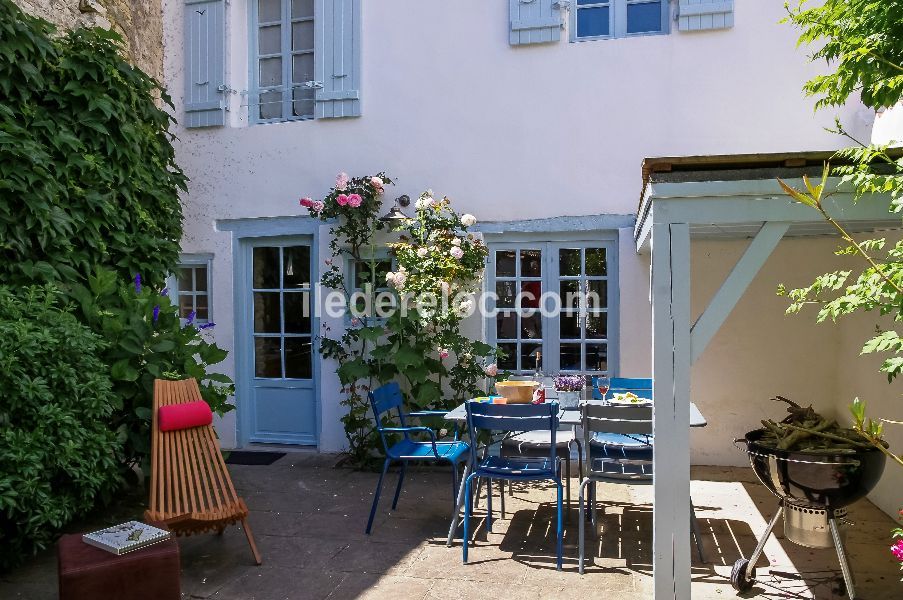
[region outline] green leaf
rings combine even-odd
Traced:
[[[345,363],[340,366],[337,371],[340,381],[343,385],[347,385],[355,382],[355,381],[369,377],[370,371],[366,363],[359,357],[351,361]]]
[[[110,370],[110,375],[114,380],[127,381],[135,381],[138,377],[138,372],[135,368],[131,366],[129,359],[123,359],[113,364]]]
[[[171,351],[176,348],[176,343],[171,340],[162,340],[150,347],[154,352],[161,353],[166,353]]]
[[[395,364],[400,371],[402,372],[411,367],[418,367],[423,363],[424,355],[415,348],[408,345],[401,345],[395,353],[394,360]]]

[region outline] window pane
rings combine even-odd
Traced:
[[[255,377],[276,378],[281,377],[281,361],[280,338],[271,338],[257,337],[255,340]]]
[[[309,303],[309,292],[286,292],[283,297],[284,309],[285,333],[311,333],[311,325]]]
[[[607,345],[603,344],[588,344],[586,348],[587,354],[587,371],[608,371],[607,358]]]
[[[268,22],[281,20],[281,0],[258,0],[258,22]]]
[[[280,294],[277,292],[254,292],[254,333],[280,333]]]
[[[541,353],[541,344],[531,343],[523,343],[521,346],[521,364],[520,369],[526,371],[535,371],[538,367],[543,365],[537,363],[538,354]]]
[[[315,97],[315,90],[311,89],[295,87],[292,91],[292,116],[301,117],[312,117],[314,113]]]
[[[581,295],[580,288],[581,286],[579,281],[575,281],[560,281],[560,291],[562,306],[564,308],[574,309],[579,307],[579,304]]]
[[[261,27],[259,30],[258,40],[259,50],[259,54],[263,55],[268,54],[277,54],[281,52],[281,25],[273,25],[275,26]]]
[[[292,0],[291,17],[293,18],[314,17],[314,0]]]
[[[282,84],[282,59],[278,57],[273,58],[267,58],[259,60],[259,85],[262,87],[278,86]]]
[[[541,250],[521,250],[521,277],[539,277],[542,275],[541,264]]]
[[[560,318],[560,339],[580,339],[581,335],[578,313],[561,313]]]
[[[283,283],[283,288],[288,289],[302,287],[310,287],[310,246],[294,246],[284,248],[283,253],[283,264],[285,269]]]
[[[310,337],[284,338],[285,350],[285,378],[312,379],[312,346]]]
[[[542,319],[541,314],[537,313],[529,316],[521,316],[521,338],[534,340],[542,338]]]
[[[260,119],[273,119],[282,118],[282,91],[270,91],[268,92],[262,92],[259,97],[260,107]]]
[[[307,50],[312,50],[314,47],[314,25],[313,21],[304,21],[292,23],[292,51]],[[311,69],[311,77],[308,79],[313,79],[313,73]]]
[[[183,267],[178,269],[178,288],[182,291],[194,291],[193,280],[192,275],[194,270],[190,267]]]
[[[359,261],[355,263],[354,284],[355,288],[362,288],[365,283],[371,283],[371,266],[370,261]],[[375,287],[379,289],[387,288],[386,283],[385,275],[391,271],[391,262],[388,260],[379,260],[375,262]]]
[[[256,289],[279,289],[279,248],[271,247],[259,247],[253,249],[253,287]]]
[[[497,321],[497,339],[517,339],[517,315],[514,313],[501,313],[496,317]]]
[[[587,315],[586,334],[587,339],[607,339],[607,313],[601,313],[593,314],[591,313]]]
[[[508,343],[498,344],[498,348],[504,353],[504,357],[500,357],[497,363],[500,370],[516,370],[517,366],[516,364],[517,356],[517,344]]]
[[[511,281],[504,281],[496,283],[496,292],[498,296],[497,307],[502,308],[514,308],[515,292],[515,282]]]
[[[200,266],[195,268],[195,291],[207,291],[207,283],[208,271],[206,266]]]
[[[561,276],[577,276],[581,275],[581,253],[580,249],[561,249],[559,252],[559,272]]]
[[[580,5],[606,4],[607,4],[609,0],[577,0],[577,4]]]
[[[193,296],[189,295],[179,295],[179,314],[180,318],[187,318],[194,309],[193,302]]]
[[[607,276],[606,253],[604,248],[588,248],[586,251],[586,274],[589,276]]]
[[[563,370],[568,370],[577,371],[582,370],[581,365],[581,344],[561,344],[560,349],[560,368]]]
[[[538,281],[533,281],[529,282],[523,282],[521,285],[521,291],[520,308],[538,308],[541,295],[542,295],[542,284]]]
[[[588,281],[589,293],[587,299],[588,308],[607,308],[607,281],[597,281]]]
[[[293,74],[292,81],[297,84],[301,84],[315,79],[314,74],[314,56],[311,52],[304,54],[299,54],[292,57],[293,63]],[[313,89],[305,88],[301,88],[302,91],[309,91],[313,94]]]
[[[652,32],[662,31],[662,10],[661,1],[636,4],[627,4],[627,33]]]
[[[501,251],[496,251],[496,276],[511,277],[515,276],[515,264],[516,266],[515,252],[511,250],[505,250]]]
[[[209,319],[208,302],[208,296],[205,294],[200,294],[195,296],[196,315],[196,319],[200,321],[206,321]]]
[[[577,18],[577,37],[588,37],[609,35],[609,7],[604,7],[582,8],[578,9]]]

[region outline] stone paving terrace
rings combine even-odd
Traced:
[[[595,557],[582,578],[577,572],[577,517],[575,504],[566,527],[564,571],[554,569],[554,493],[552,487],[516,485],[504,520],[495,520],[491,535],[481,526],[483,512],[475,519],[476,543],[467,566],[461,563],[461,543],[445,548],[451,506],[449,474],[437,469],[409,469],[397,512],[388,511],[397,475],[389,475],[372,537],[363,534],[377,475],[333,468],[335,456],[291,453],[269,466],[230,466],[236,485],[252,510],[250,521],[265,563],[254,567],[243,533],[233,526],[221,537],[209,535],[180,539],[183,598],[211,598],[220,600],[345,599],[520,599],[652,598],[651,547],[652,532],[651,487],[599,484],[599,536],[588,536],[588,549]],[[704,534],[707,564],[693,564],[693,600],[736,597],[729,583],[730,567],[738,557],[750,555],[776,506],[775,498],[756,481],[750,469],[693,467],[692,494]],[[833,550],[809,550],[774,537],[769,541],[758,572],[761,582],[747,598],[846,598],[836,594],[834,578],[840,574]],[[889,600],[903,597],[900,573],[888,550],[893,521],[865,500],[851,507],[850,518],[857,524],[848,532],[847,545],[861,600]],[[56,559],[52,549],[17,571],[0,576],[0,599],[56,599]],[[802,581],[779,573],[806,573]],[[577,479],[572,480],[572,493],[576,504]]]

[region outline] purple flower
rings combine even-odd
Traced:
[[[155,323],[158,321],[160,312],[160,305],[155,305],[153,309],[153,323]]]
[[[580,391],[584,389],[585,384],[585,380],[582,376],[576,375],[558,375],[554,380],[554,386],[557,391]]]
[[[215,327],[215,323],[213,322],[209,322],[201,325],[197,327],[199,328],[197,329],[202,330]]]
[[[140,294],[141,292],[141,277],[140,273],[136,273],[136,274],[134,278],[134,283],[136,294]]]
[[[196,312],[195,311],[191,311],[188,315],[186,321],[186,325],[192,325],[196,316]]]
[[[160,294],[163,297],[168,297],[169,293],[169,289],[168,287],[164,287]]]

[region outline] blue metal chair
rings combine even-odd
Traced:
[[[652,384],[653,380],[650,378],[632,378],[612,377],[610,380],[610,387],[605,397],[609,397],[615,393],[619,393],[632,392],[642,398],[652,398]],[[599,392],[597,385],[597,376],[592,377],[592,384],[593,400],[599,400],[604,399]]]
[[[405,419],[429,416],[444,416],[446,411],[419,411],[405,414],[402,410],[403,404],[403,397],[397,382],[392,382],[372,391],[368,395],[376,422],[376,427],[383,445],[386,457],[378,482],[365,533],[370,534],[382,489],[383,480],[392,461],[397,461],[401,463],[399,478],[391,509],[396,509],[406,470],[407,463],[411,461],[438,462],[449,462],[452,466],[452,504],[456,507],[458,480],[458,465],[467,461],[470,444],[456,439],[450,442],[437,442],[435,433],[431,428],[423,426],[408,426]],[[383,421],[385,417],[392,418],[392,410],[396,411],[399,426],[386,426]],[[427,433],[430,441],[418,441],[412,438],[411,433]],[[390,445],[387,434],[401,434],[401,439]]]
[[[563,511],[562,507],[563,485],[561,479],[561,462],[557,454],[556,443],[556,433],[559,426],[559,407],[558,403],[532,404],[494,404],[469,401],[466,405],[468,427],[472,439],[476,439],[479,430],[513,432],[545,430],[549,432],[550,442],[548,457],[501,457],[489,456],[481,460],[477,459],[475,443],[471,445],[471,459],[474,469],[465,481],[465,507],[463,537],[463,563],[468,561],[469,523],[473,502],[471,491],[473,478],[478,477],[487,478],[488,490],[492,489],[492,480],[523,481],[553,480],[557,487],[557,570],[562,568]],[[491,491],[487,496],[487,531],[491,531],[492,519],[492,496]]]

